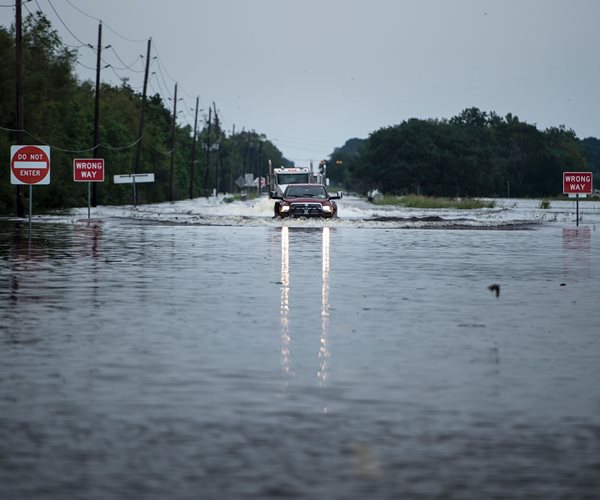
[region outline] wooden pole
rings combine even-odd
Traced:
[[[17,124],[16,141],[18,145],[22,145],[23,141],[24,119],[24,106],[23,83],[22,58],[22,0],[16,0],[15,5],[16,8],[15,29],[16,87],[16,112]],[[18,217],[24,217],[25,213],[24,196],[24,187],[21,185],[16,185],[16,209]]]
[[[139,168],[141,159],[142,137],[143,139],[144,120],[145,106],[147,95],[147,88],[149,73],[149,68],[151,48],[151,37],[147,44],[147,50],[144,81],[143,86],[142,100],[140,114],[140,119],[138,133],[138,139],[134,167],[134,173],[139,173]],[[134,200],[134,204],[136,204],[136,200]]]
[[[211,136],[212,110],[213,108],[209,107],[208,128],[207,132],[206,145],[206,163],[204,173],[204,188],[207,192],[208,196],[208,184],[210,164],[210,158]]]
[[[99,22],[98,31],[97,61],[96,76],[95,99],[95,103],[93,147],[93,151],[92,158],[98,158],[99,128],[99,109],[100,87],[101,56],[102,42],[102,22]],[[91,191],[91,199],[89,204],[95,208],[97,205],[97,183],[94,182]]]
[[[198,112],[199,102],[199,97],[196,98],[195,116],[193,137],[192,150],[192,155],[190,169],[190,177],[189,198],[193,200],[194,182],[194,174],[196,158],[197,127]]]
[[[171,132],[171,156],[170,161],[169,184],[169,201],[173,202],[174,198],[173,187],[174,163],[175,150],[176,138],[176,126],[177,104],[177,83],[175,83],[174,91],[173,112]]]

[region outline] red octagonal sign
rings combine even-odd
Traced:
[[[32,145],[18,146],[11,146],[11,184],[22,185],[46,185],[50,184],[50,146],[36,146]]]

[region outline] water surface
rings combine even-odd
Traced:
[[[48,218],[35,224],[31,244],[27,240],[27,227],[6,219],[0,225],[0,498],[22,499],[367,498],[597,498],[600,487],[600,289],[600,237],[595,224],[542,223],[529,230],[430,230],[363,224],[244,222],[202,225],[150,223],[129,218],[66,221]],[[498,298],[487,286],[500,285]]]

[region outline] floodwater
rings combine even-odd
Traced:
[[[495,210],[458,215],[447,212],[374,212],[359,201],[341,200],[339,221],[282,221],[270,218],[269,208],[246,205],[168,205],[124,209],[104,207],[88,222],[80,211],[35,218],[30,242],[24,221],[0,219],[0,498],[9,500],[216,499],[258,498],[357,499],[597,499],[600,494],[600,212],[588,204],[579,227],[574,226],[571,203],[541,213],[532,202],[510,202]]]

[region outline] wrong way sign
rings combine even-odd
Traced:
[[[16,185],[46,185],[50,184],[50,172],[51,168],[50,157],[50,146],[22,145],[13,145],[11,148],[11,184]]]
[[[590,172],[563,172],[563,193],[568,194],[591,194],[593,191],[593,174]]]
[[[74,182],[104,182],[104,159],[98,158],[94,159],[74,159],[73,164]]]

